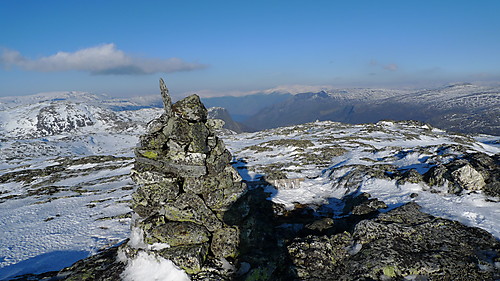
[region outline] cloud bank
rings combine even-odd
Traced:
[[[115,44],[105,44],[97,46],[83,49],[74,52],[59,52],[53,55],[34,59],[30,59],[25,57],[18,51],[7,49],[0,50],[0,65],[5,68],[18,67],[24,70],[43,72],[70,71],[83,71],[98,75],[114,74],[115,75],[125,75],[150,74],[159,72],[168,73],[184,71],[189,71],[206,68],[206,65],[197,63],[189,63],[177,58],[161,59],[133,57],[116,48]]]

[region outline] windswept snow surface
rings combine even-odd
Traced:
[[[433,215],[459,221],[467,225],[482,228],[500,239],[500,208],[498,198],[488,198],[480,192],[459,195],[430,193],[426,183],[412,184],[398,184],[394,181],[369,177],[360,179],[360,184],[348,189],[339,183],[341,178],[352,171],[356,165],[366,166],[388,164],[402,170],[414,169],[422,174],[437,163],[446,163],[463,154],[460,148],[468,152],[481,152],[491,155],[500,153],[499,137],[487,136],[478,136],[478,141],[468,136],[449,133],[418,122],[402,122],[382,121],[375,124],[351,125],[325,121],[250,133],[226,136],[225,142],[232,152],[236,162],[234,165],[245,180],[252,181],[271,171],[279,170],[285,173],[288,178],[303,178],[300,188],[292,189],[269,188],[271,200],[291,209],[296,203],[316,205],[318,208],[327,206],[335,214],[339,214],[343,206],[338,199],[352,192],[366,192],[388,204],[390,209],[411,201],[415,201],[422,206],[424,211]],[[419,193],[416,198],[409,197],[413,193]]]
[[[0,170],[0,228],[3,232],[0,236],[0,280],[27,273],[39,273],[61,269],[102,249],[117,243],[128,237],[130,229],[130,212],[129,203],[134,186],[129,176],[133,161],[130,147],[137,143],[137,137],[125,135],[110,137],[112,136],[71,137],[74,142],[60,142],[56,140],[40,141],[32,140],[24,142],[18,154],[27,155],[25,159],[4,157],[17,152],[11,150],[20,141],[14,140],[3,143],[0,149],[4,158]],[[119,157],[99,156],[103,151],[116,153]],[[56,151],[61,154],[50,156],[44,153],[44,149]],[[117,143],[123,144],[127,149],[121,148]]]

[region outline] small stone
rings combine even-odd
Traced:
[[[206,161],[208,173],[212,175],[216,175],[222,172],[225,168],[231,159],[231,155],[229,151],[225,150],[222,154],[217,156],[216,154],[210,154]]]

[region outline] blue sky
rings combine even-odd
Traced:
[[[106,1],[2,0],[0,6],[0,96],[25,95],[39,92],[76,90],[120,96],[156,94],[158,77],[164,77],[173,95],[182,95],[188,92],[199,92],[206,95],[223,95],[270,88],[285,85],[330,85],[334,87],[422,87],[457,82],[500,82],[500,1],[492,0],[465,1],[455,0],[383,1],[293,1]]]

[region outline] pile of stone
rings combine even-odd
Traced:
[[[238,227],[229,225],[224,222],[225,213],[245,191],[246,187],[235,169],[230,165],[231,155],[219,138],[215,135],[215,131],[223,125],[222,120],[207,119],[207,111],[197,95],[192,95],[172,105],[168,90],[161,79],[160,87],[165,109],[162,115],[148,124],[148,132],[140,138],[140,143],[136,150],[136,163],[131,175],[139,187],[133,195],[133,210],[138,216],[134,223],[134,233],[140,233],[139,238],[135,237],[132,246],[170,260],[191,275],[201,272],[207,263],[224,263],[227,269],[235,268],[234,263],[238,253],[240,232]]]

